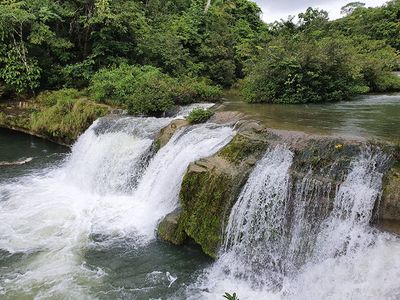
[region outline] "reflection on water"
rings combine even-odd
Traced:
[[[10,179],[25,175],[35,170],[42,169],[48,166],[60,163],[61,161],[70,150],[67,148],[39,138],[22,133],[14,131],[8,129],[0,128],[0,183]]]
[[[324,104],[285,105],[281,104],[249,104],[245,103],[237,96],[229,94],[226,101],[221,109],[228,111],[234,110],[245,113],[248,117],[262,121],[267,127],[279,129],[302,131],[310,133],[314,133],[346,136],[351,137],[360,137],[370,139],[381,139],[391,141],[399,141],[400,137],[400,94],[384,95],[370,95],[358,97],[352,101]]]

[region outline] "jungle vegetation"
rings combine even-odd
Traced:
[[[38,97],[37,103],[49,112],[36,114],[33,121],[35,128],[42,128],[56,111],[69,108],[78,110],[86,101],[91,109],[97,104],[124,108],[135,115],[161,115],[175,105],[201,101],[215,101],[220,99],[223,89],[238,86],[247,102],[288,103],[323,102],[343,100],[359,93],[400,90],[399,78],[392,76],[391,71],[399,69],[400,31],[400,0],[393,0],[379,8],[367,8],[361,2],[353,2],[343,8],[343,18],[331,22],[326,11],[310,8],[298,16],[298,22],[292,18],[273,23],[262,22],[260,9],[254,2],[246,0],[63,0],[0,0],[0,96],[4,99],[25,99]],[[63,88],[68,99],[51,102],[43,99],[61,91],[55,98],[63,94]],[[103,107],[90,113],[91,119],[104,111]]]

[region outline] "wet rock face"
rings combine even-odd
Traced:
[[[383,221],[384,225],[388,221],[392,223],[396,222],[400,224],[400,161],[396,161],[393,166],[389,171],[385,179],[384,180],[384,184],[382,198],[380,202],[379,213],[379,219]],[[400,234],[400,230],[396,230],[396,233]],[[382,227],[385,229],[385,226]],[[398,228],[400,229],[400,225]]]
[[[173,120],[169,125],[163,128],[160,132],[160,133],[155,140],[155,147],[157,151],[161,148],[166,145],[176,131],[181,128],[190,124],[189,123],[188,121],[184,119],[176,119],[178,120]]]
[[[352,161],[367,147],[373,151],[383,151],[389,159],[387,163],[382,163],[378,171],[383,174],[387,174],[383,182],[383,195],[379,204],[377,218],[373,221],[385,230],[390,230],[384,226],[389,220],[392,228],[393,222],[400,223],[400,163],[397,156],[393,154],[396,150],[391,146],[333,137],[308,135],[290,132],[278,132],[264,128],[257,123],[249,121],[235,121],[235,127],[238,132],[230,143],[213,156],[193,163],[189,167],[181,185],[180,200],[181,210],[165,217],[161,222],[158,228],[158,233],[161,238],[176,244],[181,244],[185,242],[186,238],[190,238],[200,245],[205,253],[212,257],[216,257],[223,238],[225,227],[232,208],[256,163],[263,155],[267,148],[271,148],[278,144],[285,144],[293,153],[293,162],[289,170],[290,176],[290,192],[292,197],[297,194],[298,187],[305,180],[310,183],[308,194],[304,196],[308,202],[311,219],[315,215],[328,215],[332,208],[337,186],[344,180],[351,168]],[[171,137],[177,124],[163,132],[166,137]]]
[[[169,242],[176,245],[180,245],[186,240],[187,236],[183,231],[178,230],[178,223],[181,212],[181,210],[179,209],[169,214],[162,220],[158,226],[158,235],[161,239]]]
[[[180,195],[181,212],[177,220],[178,226],[168,226],[176,232],[169,232],[166,240],[170,240],[169,236],[189,237],[201,246],[204,252],[212,257],[216,257],[221,241],[225,220],[249,174],[254,165],[264,152],[267,146],[267,134],[255,124],[244,123],[239,125],[238,132],[231,142],[214,156],[192,163],[189,167],[182,183]],[[168,215],[160,224],[158,228],[158,235],[163,239]],[[178,239],[179,243],[184,243],[183,239]]]

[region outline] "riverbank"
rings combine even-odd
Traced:
[[[69,147],[73,144],[68,142],[68,144],[61,140],[52,138],[51,136],[44,135],[33,131],[31,127],[31,121],[32,113],[37,112],[37,106],[32,99],[31,101],[13,101],[5,102],[0,104],[0,127],[20,132],[27,134],[53,142],[63,146]]]
[[[64,146],[70,147],[77,139],[92,123],[96,119],[110,112],[112,108],[102,104],[95,103],[86,99],[73,101],[67,98],[65,100],[57,101],[50,105],[45,102],[34,99],[19,101],[5,101],[0,103],[0,127],[22,132],[28,134],[51,141]]]

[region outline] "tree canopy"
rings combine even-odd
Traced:
[[[300,14],[297,23],[293,19],[267,24],[260,19],[261,10],[254,2],[247,0],[210,1],[206,0],[56,0],[1,0],[0,8],[0,93],[7,97],[29,97],[46,90],[56,90],[64,88],[88,89],[90,99],[128,108],[133,113],[158,114],[169,109],[171,105],[209,98],[214,101],[224,88],[231,87],[239,81],[246,99],[252,102],[283,102],[288,103],[332,101],[346,99],[356,92],[398,90],[399,84],[388,72],[399,68],[400,34],[400,0],[393,0],[379,8],[367,8],[360,2],[352,2],[342,8],[346,17],[330,22],[326,11],[310,8]]]
[[[286,103],[328,102],[350,99],[352,95],[369,92],[394,91],[400,90],[400,78],[392,74],[392,70],[398,70],[400,66],[400,59],[399,55],[400,47],[399,41],[400,35],[400,0],[394,0],[381,7],[375,8],[365,8],[362,2],[351,2],[342,9],[347,16],[337,20],[329,21],[327,12],[309,7],[305,12],[298,15],[298,23],[293,22],[293,18],[275,23],[269,30],[270,38],[267,44],[256,58],[246,67],[247,73],[241,84],[242,94],[247,102]]]

